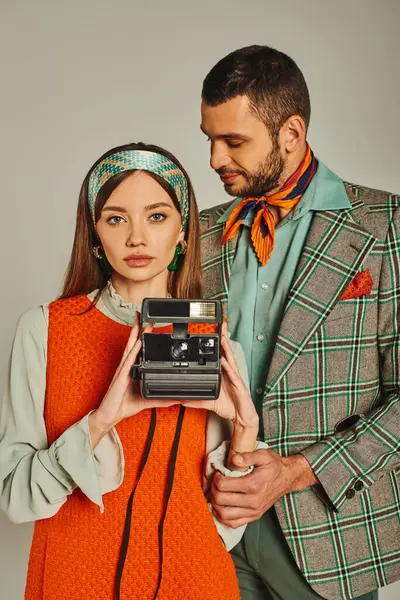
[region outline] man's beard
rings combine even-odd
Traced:
[[[224,184],[225,190],[229,195],[239,197],[259,197],[268,194],[270,191],[280,187],[282,183],[282,175],[284,171],[285,164],[280,152],[278,144],[274,144],[272,149],[256,172],[250,173],[243,171],[238,171],[243,177],[246,180],[242,187],[233,189],[234,185]],[[222,168],[217,171],[219,175],[229,174],[229,170]]]

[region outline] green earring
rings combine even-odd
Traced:
[[[104,274],[108,277],[112,276],[113,271],[112,267],[108,261],[103,248],[99,245],[97,245],[93,247],[93,253],[96,258],[99,262],[101,268]]]
[[[177,271],[181,266],[183,262],[184,255],[186,254],[187,248],[187,243],[184,239],[183,241],[179,243],[176,247],[173,259],[172,260],[168,267],[169,272],[170,271]]]

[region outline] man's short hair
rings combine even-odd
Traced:
[[[268,46],[254,45],[239,49],[222,58],[210,71],[203,82],[202,97],[205,103],[211,106],[216,106],[236,97],[246,95],[250,101],[251,108],[264,123],[273,137],[278,135],[279,130],[289,117],[296,114],[302,117],[307,128],[309,124],[311,111],[309,93],[303,74],[293,60],[285,54]]]

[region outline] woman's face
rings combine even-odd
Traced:
[[[105,203],[96,226],[96,230],[108,260],[115,272],[127,280],[139,282],[149,281],[165,272],[174,255],[177,244],[184,239],[181,224],[181,216],[167,192],[148,174],[138,171],[129,176],[114,190]]]

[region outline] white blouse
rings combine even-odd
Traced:
[[[49,447],[44,418],[44,407],[46,383],[48,321],[48,304],[27,311],[21,317],[18,323],[11,353],[8,378],[0,416],[0,506],[13,522],[20,523],[52,517],[66,501],[68,496],[77,487],[104,512],[102,494],[110,493],[121,485],[124,475],[124,457],[122,444],[115,428],[103,438],[94,450],[91,444],[88,423],[88,415],[68,429]],[[228,475],[240,476],[247,473],[239,472],[231,473],[224,467],[228,446],[223,444],[215,451],[222,441],[231,437],[230,423],[209,412],[207,430],[206,454],[213,453],[205,465],[204,490],[207,494],[208,484],[216,468]],[[123,302],[110,283],[101,294],[97,307],[103,314],[120,323],[132,325],[138,305]],[[214,519],[218,530],[228,550],[238,543],[245,528],[230,529]],[[231,342],[233,352],[242,376],[247,385],[247,370],[243,352],[239,344]],[[95,297],[96,291],[88,295],[91,300]],[[267,447],[259,442],[257,447]]]

